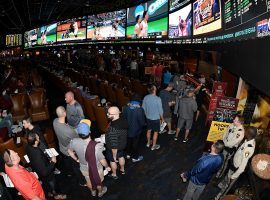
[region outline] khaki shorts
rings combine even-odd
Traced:
[[[89,172],[87,171],[81,170],[82,174],[85,178],[86,181],[91,183],[89,175]],[[98,170],[99,175],[101,180],[101,183],[104,179],[104,174],[103,170]]]

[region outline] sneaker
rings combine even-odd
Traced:
[[[170,135],[172,135],[176,133],[177,132],[172,130],[167,133]]]
[[[125,175],[125,171],[121,171],[120,169],[120,173],[123,175]]]
[[[177,141],[179,139],[176,137],[174,137],[174,140]]]
[[[61,171],[56,168],[55,167],[54,174],[56,175],[61,174]]]
[[[143,160],[143,156],[140,156],[136,159],[132,158],[132,162],[135,162],[133,163],[138,162],[142,160]]]
[[[154,145],[156,146],[152,146],[151,150],[154,151],[152,150],[157,150],[161,147],[160,146],[159,144]]]
[[[92,190],[91,193],[91,194],[94,198],[96,195],[96,190]]]
[[[107,191],[107,187],[105,185],[100,193],[98,193],[98,197],[102,197]]]
[[[115,176],[111,174],[108,174],[108,177],[110,177],[114,179],[115,180],[119,179],[118,178],[118,176]]]
[[[105,176],[109,173],[107,169],[106,168],[103,172],[104,177]]]
[[[150,146],[150,144],[147,143],[146,146],[148,149]]]
[[[188,138],[187,138],[183,140],[183,143],[186,143],[188,140]]]
[[[162,134],[168,132],[166,131],[168,130],[164,129],[158,133]]]
[[[130,155],[126,155],[126,159],[130,159],[132,157]]]

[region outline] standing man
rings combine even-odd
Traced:
[[[144,111],[140,104],[141,100],[140,96],[136,94],[135,94],[131,97],[131,101],[124,108],[124,109],[123,113],[128,122],[128,133],[127,150],[127,154],[126,156],[129,160],[130,156],[132,158],[132,162],[137,162],[142,160],[144,156],[139,156],[138,150],[138,146],[141,132],[145,123]]]
[[[37,178],[33,173],[28,172],[25,168],[20,165],[19,166],[20,158],[17,153],[12,150],[8,149],[6,150],[5,150],[3,154],[3,158],[5,163],[5,170],[8,176],[11,180],[16,189],[20,192],[24,199],[29,200],[45,200],[45,196],[42,187]]]
[[[245,170],[247,164],[249,160],[252,156],[254,154],[256,142],[255,143],[255,138],[257,134],[257,129],[254,127],[250,126],[246,128],[245,133],[245,138],[246,138],[244,142],[237,150],[233,158],[233,163],[229,166],[229,170],[227,174],[224,178],[218,185],[218,187],[222,189],[221,190],[217,196],[214,198],[217,200],[228,192],[239,177]]]
[[[76,128],[79,123],[83,118],[84,120],[84,114],[81,106],[74,98],[74,93],[71,91],[70,91],[65,94],[65,100],[67,104],[66,110],[67,114],[67,121],[69,125],[75,128]]]
[[[156,150],[160,148],[160,146],[157,142],[158,137],[158,133],[160,130],[160,118],[162,122],[164,122],[163,115],[162,103],[160,97],[156,96],[157,89],[155,85],[152,85],[148,88],[149,94],[144,97],[142,106],[145,112],[147,123],[147,147],[150,147],[151,143],[151,134],[152,130],[154,132],[153,139],[153,145],[151,149],[152,150]]]
[[[178,101],[176,104],[174,112],[176,114],[178,114],[178,120],[176,134],[174,140],[176,141],[178,140],[178,136],[180,131],[184,125],[185,124],[186,131],[185,132],[185,137],[183,141],[185,144],[188,140],[188,138],[189,132],[192,127],[194,112],[198,111],[197,110],[197,104],[195,99],[193,90],[188,90],[187,93],[187,95],[181,98],[180,97]]]
[[[66,113],[65,108],[61,106],[60,106],[56,108],[56,113],[58,117],[59,118],[54,119],[53,124],[54,130],[56,135],[58,139],[60,152],[62,153],[63,158],[66,169],[67,167],[68,172],[67,172],[69,175],[73,173],[76,175],[79,180],[80,185],[83,186],[85,185],[85,181],[79,169],[79,164],[72,159],[70,157],[68,153],[68,146],[71,140],[75,138],[78,138],[78,135],[72,127],[65,123]]]
[[[141,28],[140,37],[144,38],[148,36],[148,19],[149,17],[148,12],[147,10],[143,12],[142,20],[140,26],[141,24]]]
[[[225,145],[225,148],[223,152],[224,160],[223,164],[220,170],[217,174],[216,178],[221,178],[224,174],[227,168],[229,161],[233,156],[237,149],[239,145],[242,141],[244,138],[245,133],[244,132],[244,128],[243,126],[244,122],[244,118],[238,115],[234,118],[234,119],[232,124],[228,127],[227,131],[224,133],[223,137],[223,141]]]
[[[216,142],[211,146],[211,152],[208,154],[203,155],[197,162],[195,166],[190,170],[181,174],[181,179],[182,177],[183,182],[185,182],[189,180],[187,191],[183,199],[184,200],[198,200],[203,191],[205,187],[210,181],[213,175],[218,171],[222,164],[223,160],[221,153],[224,147],[224,143],[220,140]]]
[[[164,121],[167,123],[169,131],[168,134],[175,134],[175,131],[172,131],[171,127],[172,115],[171,108],[174,104],[175,106],[175,101],[173,100],[173,96],[171,92],[173,89],[173,83],[169,83],[165,89],[161,91],[160,91],[159,95],[161,99],[162,103]]]
[[[117,172],[116,174],[117,166],[117,162],[119,162],[121,175],[125,175],[125,168],[124,149],[126,148],[127,138],[128,123],[127,122],[124,118],[120,117],[120,112],[118,108],[116,107],[110,107],[108,110],[107,115],[109,119],[111,122],[108,129],[107,133],[105,134],[105,138],[107,149],[107,158],[110,162],[112,173],[110,176],[114,179],[118,179]]]

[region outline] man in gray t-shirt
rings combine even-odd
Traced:
[[[80,183],[80,185],[85,185],[85,181],[80,171],[78,163],[74,162],[70,157],[68,153],[68,146],[71,140],[79,137],[75,130],[67,124],[65,123],[66,113],[65,108],[61,106],[60,106],[56,108],[56,113],[58,117],[59,118],[54,119],[53,124],[54,130],[58,139],[60,151],[63,155],[64,164],[68,174],[75,174],[78,179]]]
[[[77,127],[77,126],[81,120],[85,118],[84,115],[81,105],[74,99],[74,93],[70,91],[65,94],[65,100],[67,104],[66,110],[67,112],[67,121],[69,125],[73,127]]]

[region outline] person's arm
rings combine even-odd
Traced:
[[[185,177],[188,179],[190,179],[191,176],[195,176],[195,175],[200,173],[205,170],[208,166],[208,162],[207,162],[204,160],[200,161],[198,162],[200,163],[198,163],[190,170],[184,173]]]
[[[196,100],[194,98],[193,105],[193,111],[196,112],[198,108]]]
[[[75,106],[77,107],[77,111],[80,117],[80,119],[84,119],[85,118],[81,105],[79,106]]]
[[[38,197],[39,196],[34,196],[31,200],[45,200]]]
[[[77,162],[79,162],[79,160],[75,154],[74,150],[69,148],[68,151],[69,156],[74,160]]]

